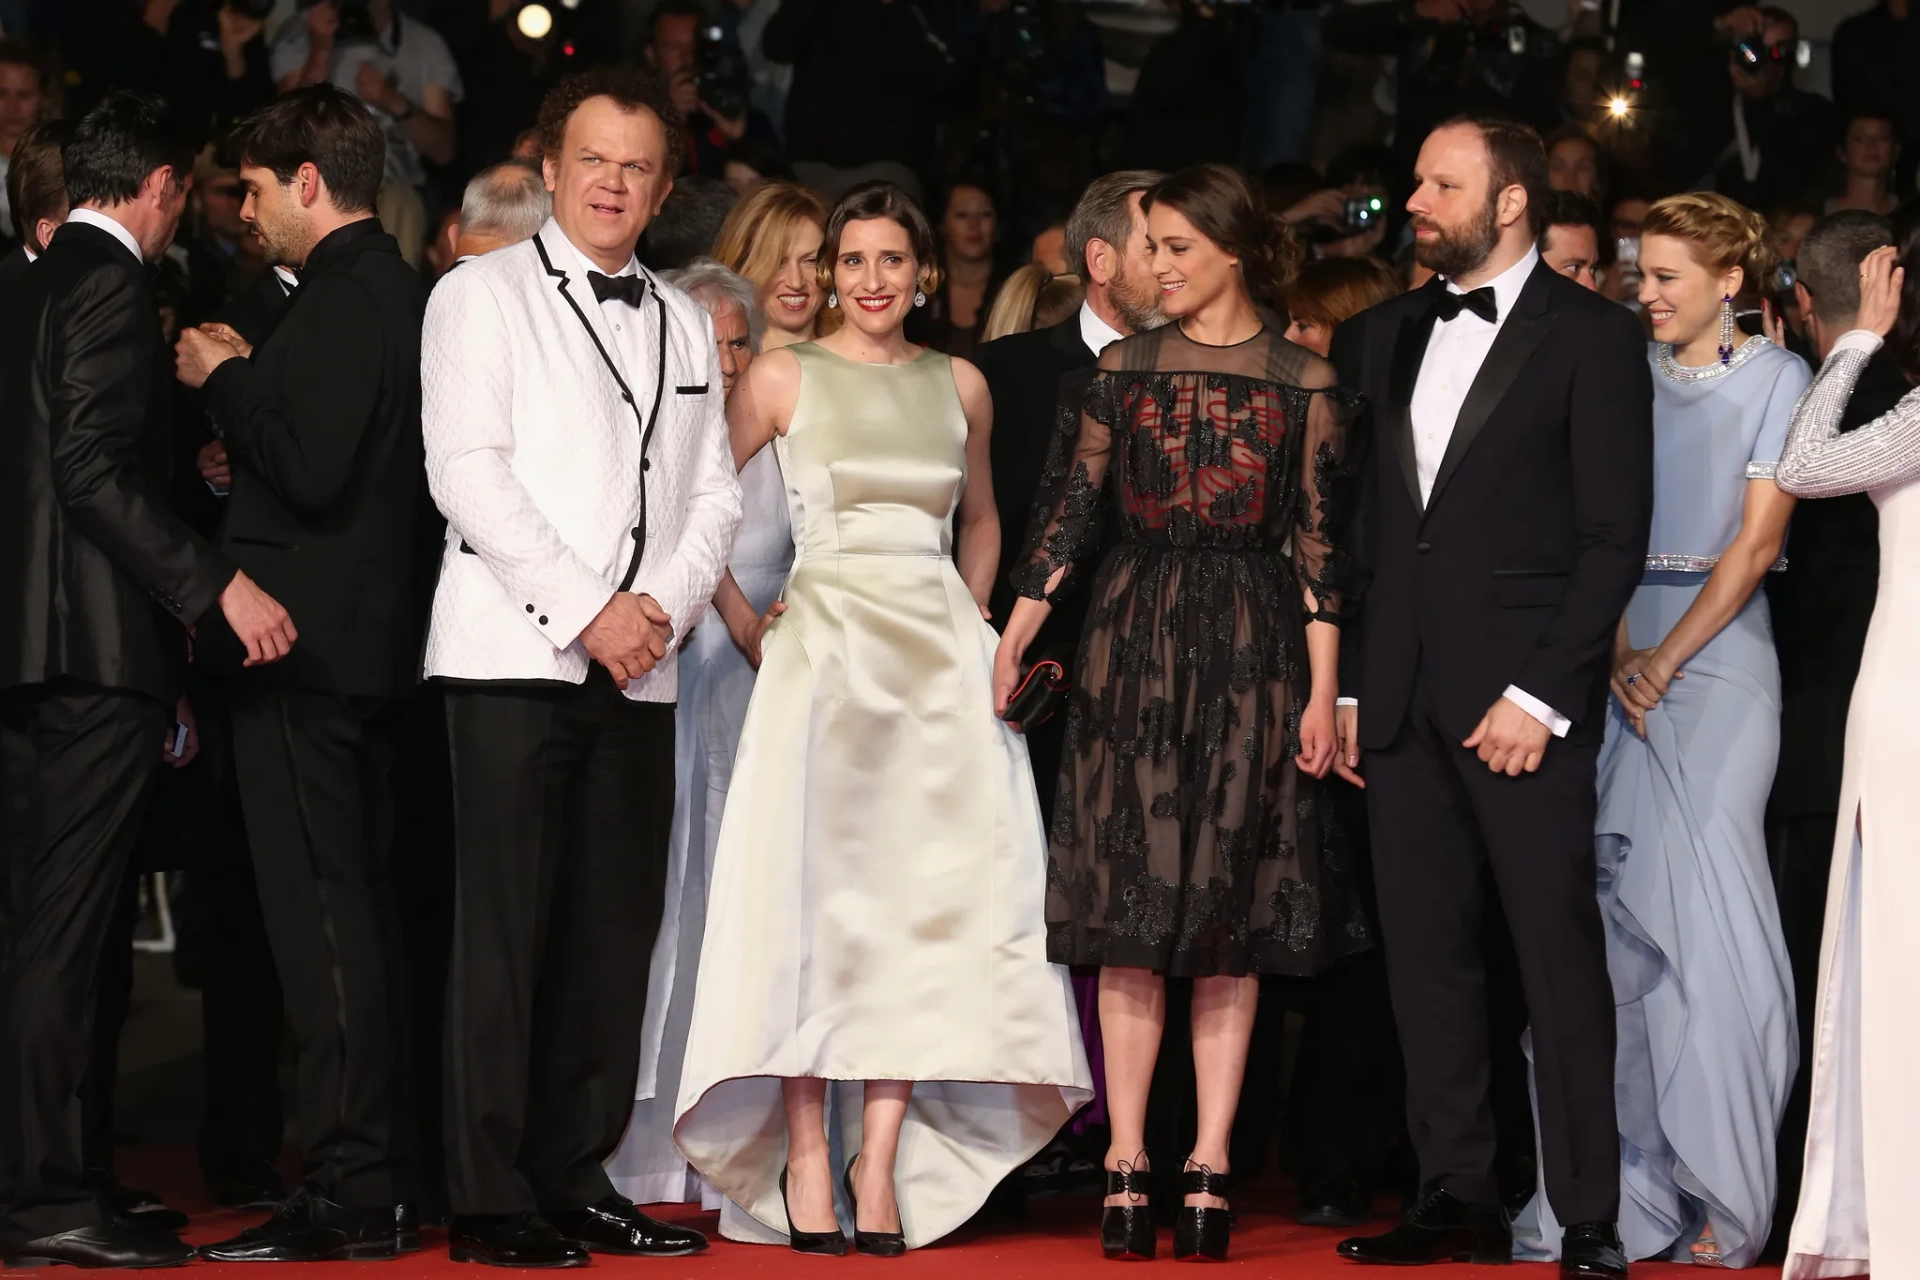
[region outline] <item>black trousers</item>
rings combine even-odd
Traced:
[[[1614,1003],[1596,894],[1593,837],[1598,747],[1551,743],[1537,773],[1514,778],[1494,774],[1440,725],[1422,674],[1404,724],[1389,748],[1367,755],[1369,811],[1378,896],[1391,991],[1408,1073],[1408,1122],[1424,1188],[1444,1188],[1471,1205],[1495,1206],[1497,1129],[1490,1101],[1489,990],[1482,938],[1487,905],[1482,872],[1488,868],[1510,927],[1531,1024],[1546,1191],[1561,1222],[1614,1221],[1618,1214],[1619,1158],[1613,1092],[1615,1045]]]
[[[0,695],[0,784],[10,916],[4,967],[0,967],[0,1170],[0,1197],[9,1207],[8,1235],[15,1243],[100,1222],[100,1210],[85,1179],[81,1087],[86,1075],[102,955],[157,768],[169,710],[151,697],[63,680],[59,684],[16,687]]]
[[[375,1208],[415,1198],[406,1048],[411,1027],[405,962],[391,880],[393,742],[398,704],[385,699],[360,698],[239,681],[232,688],[231,709],[241,794],[262,909],[297,1046],[296,1129],[307,1184],[330,1199],[353,1208]]]
[[[601,1163],[615,1150],[633,1109],[649,961],[660,919],[673,803],[674,706],[628,701],[597,664],[583,685],[562,687],[449,686],[446,696],[455,804],[456,902],[448,1002],[445,1140],[450,1201],[456,1215],[584,1208],[614,1192]]]

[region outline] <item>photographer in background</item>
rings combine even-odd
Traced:
[[[286,23],[275,40],[271,60],[273,78],[281,92],[328,82],[358,96],[372,110],[385,138],[386,162],[378,209],[383,226],[395,237],[408,264],[418,267],[426,232],[424,189],[427,180],[426,161],[439,166],[452,163],[456,154],[455,107],[465,91],[449,46],[436,30],[395,9],[393,0],[320,0],[305,7],[304,21]]]
[[[685,117],[688,154],[683,173],[725,179],[728,147],[744,139],[777,146],[778,135],[771,121],[749,101],[751,82],[744,53],[727,37],[721,24],[709,20],[698,0],[660,0],[649,15],[649,40],[642,52],[646,63],[668,88],[674,105]]]
[[[1357,143],[1342,149],[1328,162],[1327,188],[1296,202],[1281,217],[1317,258],[1374,256],[1384,260],[1395,212],[1403,207],[1403,199],[1396,199],[1393,180],[1398,165],[1390,148]]]
[[[1439,124],[1465,112],[1492,112],[1531,121],[1552,115],[1565,79],[1559,37],[1508,0],[1393,0],[1387,4],[1341,0],[1327,12],[1322,30],[1325,46],[1339,52],[1397,58],[1395,148],[1404,169],[1411,170],[1420,143]]]
[[[203,142],[274,96],[263,35],[262,0],[139,0],[121,10],[103,33],[94,33],[73,48],[74,68],[80,79],[79,97],[86,103],[111,90],[124,89],[155,94],[167,100],[193,138]]]
[[[1832,105],[1824,97],[1799,89],[1791,82],[1800,39],[1797,19],[1784,9],[1740,7],[1721,20],[1729,46],[1726,57],[1733,93],[1709,176],[1711,188],[1758,210],[1815,196],[1829,165],[1835,129]]]

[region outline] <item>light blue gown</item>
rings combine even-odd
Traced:
[[[616,1190],[639,1204],[703,1201],[709,1209],[720,1204],[718,1193],[705,1186],[673,1143],[672,1123],[706,917],[707,886],[755,673],[733,642],[724,621],[711,609],[693,630],[679,656],[680,691],[675,717],[675,802],[663,916],[651,963],[636,1108],[620,1147],[606,1165]],[[758,452],[740,472],[745,515],[728,560],[737,585],[755,609],[764,612],[785,585],[794,557],[787,493],[774,447]]]
[[[1598,883],[1617,1009],[1616,1102],[1621,1139],[1621,1232],[1629,1257],[1685,1259],[1709,1222],[1726,1265],[1749,1266],[1767,1242],[1777,1190],[1775,1147],[1780,1117],[1798,1064],[1792,980],[1767,861],[1763,817],[1779,747],[1780,679],[1764,589],[1757,589],[1739,614],[1687,663],[1639,737],[1612,699],[1599,766]],[[1629,638],[1635,649],[1656,646],[1680,620],[1706,583],[1713,563],[1739,532],[1748,481],[1772,478],[1796,400],[1810,379],[1801,359],[1753,338],[1728,367],[1693,381],[1664,373],[1654,348],[1655,499],[1648,570],[1627,611]],[[1540,1191],[1514,1224],[1517,1257],[1558,1257],[1561,1229]]]

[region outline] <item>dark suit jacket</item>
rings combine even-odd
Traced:
[[[64,225],[0,317],[0,577],[0,687],[44,683],[62,676],[173,700],[186,650],[186,627],[210,612],[234,570],[169,510],[166,499],[171,452],[173,363],[163,344],[155,298],[146,267],[113,236],[91,225]]]
[[[1783,706],[1781,752],[1770,807],[1776,818],[1835,814],[1839,806],[1847,713],[1877,595],[1879,567],[1878,513],[1865,493],[1801,502],[1795,508],[1786,544],[1787,570],[1769,576],[1766,583],[1780,665]],[[1842,416],[1842,431],[1858,428],[1889,410],[1911,390],[1890,347],[1882,347],[1865,369]]]
[[[249,360],[229,360],[218,367],[205,385],[208,410],[228,446],[234,481],[219,541],[222,549],[287,608],[300,637],[286,660],[247,675],[338,694],[393,697],[413,689],[417,672],[419,579],[413,541],[424,466],[421,432],[420,339],[427,288],[374,218],[367,218],[329,234],[312,251],[283,315]]]
[[[17,291],[24,286],[27,269],[32,265],[26,256],[25,249],[16,243],[0,260],[0,300],[11,306],[17,297]]]
[[[1077,310],[1067,321],[1047,329],[1009,335],[981,346],[972,359],[989,384],[994,416],[991,443],[992,478],[1001,531],[1000,559],[989,604],[995,626],[1003,628],[1017,598],[1008,579],[1012,570],[1023,561],[1036,494],[1050,450],[1067,417],[1073,430],[1096,359],[1081,337]],[[1085,613],[1087,592],[1073,592],[1055,608],[1029,650],[1033,657],[1059,657],[1071,671]]]
[[[1371,407],[1370,446],[1362,476],[1360,547],[1368,586],[1360,623],[1358,682],[1347,689],[1360,699],[1362,746],[1384,749],[1400,731],[1418,675],[1430,690],[1445,730],[1462,741],[1511,684],[1572,719],[1569,742],[1599,742],[1616,625],[1643,573],[1652,506],[1652,391],[1645,341],[1633,314],[1540,265],[1527,281],[1467,396],[1424,511],[1419,500],[1409,406],[1432,326],[1433,284],[1348,320],[1334,348],[1348,361],[1341,380],[1363,392]]]

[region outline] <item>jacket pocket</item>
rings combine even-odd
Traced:
[[[689,385],[679,385],[674,388],[677,395],[705,395],[709,389],[709,383]]]

